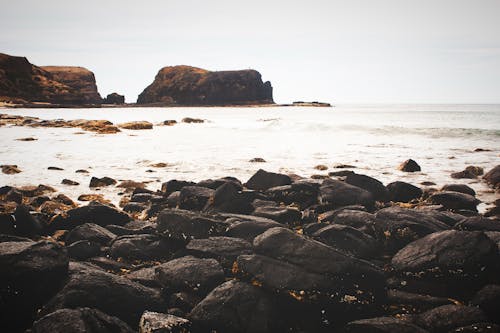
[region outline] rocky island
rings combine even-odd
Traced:
[[[156,76],[154,81],[138,97],[137,104],[152,104],[156,103],[170,105],[197,105],[201,106],[212,105],[235,105],[274,104],[272,93],[272,87],[269,81],[263,82],[260,73],[254,70],[222,71],[209,71],[204,69],[188,66],[171,66],[162,68]]]
[[[26,107],[47,106],[46,104],[59,105],[66,107],[72,105],[87,106],[95,104],[100,104],[102,101],[97,89],[95,77],[91,71],[82,67],[56,66],[52,66],[40,67],[32,64],[24,57],[18,57],[0,53],[0,101],[9,102],[12,104],[20,104]]]

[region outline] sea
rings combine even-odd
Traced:
[[[18,186],[43,184],[52,186],[76,200],[80,194],[101,193],[114,202],[118,202],[121,190],[113,186],[97,190],[89,189],[90,178],[107,176],[119,180],[147,181],[147,189],[158,190],[163,182],[173,179],[199,181],[205,179],[233,176],[244,182],[259,169],[308,177],[341,170],[334,167],[341,164],[354,166],[350,170],[374,177],[386,184],[395,181],[405,181],[426,189],[422,182],[433,182],[438,190],[445,184],[458,183],[467,184],[476,190],[478,198],[484,202],[479,207],[482,211],[499,196],[480,179],[453,179],[449,175],[471,165],[482,167],[486,172],[500,163],[500,105],[399,105],[338,105],[329,108],[317,107],[206,107],[144,108],[138,107],[78,109],[0,109],[0,113],[39,117],[43,119],[106,119],[116,124],[132,121],[146,120],[155,124],[151,130],[124,130],[116,134],[96,134],[76,128],[41,128],[6,126],[0,127],[0,164],[15,164],[23,171],[14,175],[0,174],[0,185]],[[411,158],[421,166],[422,172],[406,173],[397,170],[399,163]],[[181,123],[184,117],[204,119],[204,123]],[[80,182],[78,186],[61,185],[64,178]],[[156,126],[166,120],[177,120],[175,126]],[[18,139],[32,136],[37,141],[18,141]],[[256,157],[264,159],[263,163],[249,162]],[[89,174],[74,173],[79,169],[87,169]],[[165,167],[152,167],[158,163],[166,163]],[[327,166],[326,170],[315,169],[319,165]],[[64,170],[48,170],[48,167],[58,167]]]

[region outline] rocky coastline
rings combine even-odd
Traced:
[[[84,67],[70,66],[37,66],[32,64],[24,57],[19,57],[0,53],[0,107],[17,108],[88,108],[111,107],[194,107],[220,106],[233,107],[292,106],[330,107],[329,103],[309,102],[295,102],[291,104],[275,104],[273,98],[273,89],[269,81],[263,82],[260,74],[257,70],[211,71],[186,65],[164,67],[159,71],[154,80],[139,96],[136,103],[125,103],[125,96],[115,93],[108,94],[106,98],[102,98],[98,91],[94,73]]]
[[[276,332],[499,332],[500,278],[500,202],[483,215],[477,212],[478,201],[473,190],[465,185],[451,184],[432,191],[401,181],[385,185],[375,178],[343,170],[320,179],[268,172],[261,169],[245,182],[230,176],[196,182],[171,179],[164,182],[158,191],[147,189],[144,183],[132,181],[119,182],[109,177],[90,179],[89,188],[119,187],[123,193],[121,203],[115,207],[101,195],[82,195],[78,201],[87,200],[86,206],[78,203],[48,186],[0,187],[0,311],[2,327],[11,332]],[[494,190],[500,190],[500,165],[480,176]],[[417,167],[409,159],[399,167],[409,173]],[[481,175],[483,170],[468,168],[469,172]],[[17,166],[2,166],[2,170],[16,170]]]

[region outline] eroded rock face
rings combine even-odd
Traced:
[[[236,104],[262,104],[273,103],[271,83],[262,81],[260,73],[254,70],[226,71],[221,71],[213,72],[198,68],[187,66],[172,66],[162,68],[157,74],[153,83],[146,88],[139,96],[137,102],[139,104],[159,103],[183,105],[213,105]]]
[[[90,71],[81,67],[61,67],[57,66],[39,67],[32,64],[24,57],[18,57],[0,53],[0,96],[26,102],[45,102],[57,104],[101,104],[101,98],[97,90],[94,74]]]

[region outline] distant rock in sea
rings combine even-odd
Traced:
[[[272,87],[269,81],[263,82],[260,73],[254,70],[224,71],[210,71],[203,69],[184,65],[180,66],[163,67],[157,74],[154,81],[138,97],[137,104],[154,104],[152,103],[171,105],[235,105],[274,104],[272,94]]]
[[[39,67],[32,64],[24,57],[18,57],[0,53],[0,96],[3,101],[13,101],[13,104],[23,104],[37,102],[56,104],[75,105],[100,104],[102,100],[98,92],[94,75],[92,72],[82,67],[56,66],[51,66]]]
[[[114,93],[108,94],[106,98],[103,100],[103,104],[117,104],[115,105],[124,104],[125,102],[125,96],[119,94],[115,92]]]

